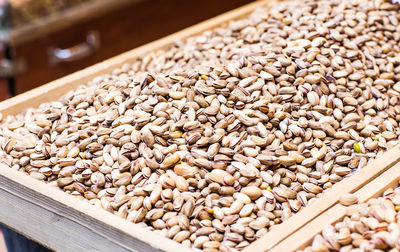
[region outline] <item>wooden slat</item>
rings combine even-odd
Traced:
[[[311,220],[315,218],[327,210],[338,202],[341,194],[354,192],[387,170],[395,164],[400,161],[400,147],[396,146],[387,152],[381,157],[373,161],[364,168],[359,170],[349,177],[346,178],[337,184],[329,191],[325,193],[318,199],[283,223],[275,227],[264,236],[259,239],[242,251],[246,252],[262,251],[271,249],[284,239],[288,237],[306,224]]]
[[[129,222],[115,215],[66,193],[59,189],[50,186],[27,175],[0,164],[0,222],[12,228],[26,236],[56,251],[155,251],[163,250],[168,251],[191,251],[182,245]]]
[[[324,227],[343,219],[346,213],[346,207],[339,203],[326,211],[322,214],[286,239],[270,250],[271,252],[292,251],[302,249],[310,243],[315,235],[321,232]],[[371,198],[380,196],[386,189],[395,187],[398,185],[400,177],[400,163],[398,163],[384,173],[354,193],[358,196],[359,202],[366,202]]]
[[[146,53],[168,47],[178,40],[186,38],[216,27],[231,20],[237,19],[249,14],[257,7],[262,6],[274,0],[263,0],[254,2],[198,24],[166,37],[137,48],[82,70],[54,81],[42,86],[12,98],[0,103],[0,113],[7,115],[17,114],[27,107],[37,106],[42,103],[54,100],[81,85],[85,84],[95,77],[106,73],[110,73],[111,70],[121,66],[125,63],[133,60]]]

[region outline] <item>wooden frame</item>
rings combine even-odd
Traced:
[[[383,156],[373,161],[365,167],[333,186],[331,190],[324,193],[319,198],[304,209],[273,229],[264,236],[259,239],[242,251],[247,252],[269,250],[280,244],[281,241],[285,240],[285,245],[288,237],[297,231],[312,220],[318,217],[337,204],[341,195],[347,193],[352,193],[357,191],[364,186],[390,168],[400,161],[400,147],[397,146],[383,154]]]
[[[174,251],[189,251],[189,249],[169,239],[156,234],[127,221],[64,192],[57,188],[52,187],[27,175],[0,164],[0,222],[30,238],[56,251],[154,251],[170,249]]]
[[[5,224],[53,249],[60,251],[87,250],[92,249],[96,250],[123,251],[129,250],[148,251],[160,250],[179,251],[188,251],[188,249],[175,242],[148,231],[59,190],[36,180],[29,176],[11,169],[2,165],[0,171],[0,222]],[[259,251],[284,249],[286,252],[288,240],[298,242],[299,237],[306,239],[302,236],[302,231],[321,227],[322,223],[331,223],[341,218],[343,211],[338,201],[341,194],[351,192],[364,193],[366,189],[361,187],[374,188],[378,182],[389,177],[393,183],[398,179],[397,173],[394,177],[392,172],[400,170],[400,165],[396,165],[400,160],[400,147],[394,147],[372,163],[337,184],[313,203],[283,223],[274,227],[271,231],[247,247],[244,251]],[[96,76],[107,73],[116,68],[148,52],[168,47],[177,40],[183,39],[213,28],[234,19],[242,17],[250,13],[257,7],[264,5],[272,0],[265,0],[252,3],[166,37],[110,59],[0,103],[0,111],[4,116],[16,114],[22,111],[27,107],[37,106],[42,103],[50,101],[81,85],[85,84]],[[377,194],[388,185],[379,185],[378,190],[367,193],[359,198],[364,200]],[[311,239],[312,232],[307,233],[307,238]],[[300,247],[292,244],[291,248]],[[335,215],[330,214],[337,209]],[[36,232],[39,226],[41,232]]]
[[[338,203],[327,210],[316,218],[309,222],[290,236],[270,250],[271,252],[292,251],[303,249],[311,243],[314,236],[321,232],[325,226],[335,223],[343,219],[346,214],[347,207]],[[400,162],[399,162],[372,181],[353,193],[359,198],[359,202],[367,202],[370,198],[379,197],[386,189],[396,187],[399,185],[400,173]]]

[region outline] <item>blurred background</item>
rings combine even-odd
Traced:
[[[134,48],[146,43],[165,36],[189,26],[250,2],[250,0],[84,0],[0,0],[0,101],[17,94],[24,92],[58,78]]]

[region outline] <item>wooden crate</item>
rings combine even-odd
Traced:
[[[292,251],[303,249],[307,246],[310,246],[315,235],[321,233],[324,227],[342,220],[345,216],[347,207],[340,204],[341,203],[336,203],[335,205],[325,210],[324,212],[314,219],[308,222],[300,229],[275,246],[270,250],[271,252]],[[376,197],[380,197],[385,190],[389,188],[394,188],[398,186],[400,181],[400,162],[399,162],[370,182],[368,183],[358,190],[353,192],[358,198],[360,203],[366,202],[370,199]],[[313,209],[314,204],[309,208],[305,210]]]
[[[2,165],[0,171],[0,222],[5,224],[52,249],[59,251],[153,251],[159,250],[172,251],[188,251],[190,250],[173,241],[155,234],[110,213],[89,204],[20,172],[11,169]],[[362,195],[371,183],[376,183],[389,176],[393,182],[398,179],[398,175],[391,177],[387,174],[399,169],[400,153],[400,147],[394,147],[378,159],[336,185],[307,207],[283,223],[272,228],[270,232],[251,244],[245,251],[263,251],[267,250],[284,251],[301,247],[299,240],[294,240],[303,230],[319,220],[330,223],[340,218],[343,211],[336,213],[333,218],[330,213],[339,207],[338,202],[340,195],[347,192],[356,192]],[[88,82],[96,76],[106,73],[148,52],[156,50],[170,46],[174,41],[195,35],[218,26],[223,23],[242,17],[252,12],[256,8],[264,5],[271,0],[264,0],[255,2],[151,43],[65,77],[0,103],[0,111],[5,116],[19,113],[27,107],[37,106],[42,103],[53,100],[73,89]],[[379,193],[380,189],[373,193],[365,194],[363,200]],[[293,241],[291,247],[285,247],[288,241]],[[378,188],[384,188],[393,184],[389,183]],[[314,231],[307,234],[310,238]]]
[[[246,248],[245,252],[269,250],[274,251],[290,251],[301,248],[300,243],[306,236],[309,239],[319,232],[315,226],[305,229],[311,223],[317,222],[318,228],[322,229],[324,224],[329,224],[339,219],[344,216],[343,207],[339,202],[340,196],[346,193],[355,193],[359,196],[360,202],[364,201],[380,193],[398,181],[400,177],[400,147],[396,146],[385,153],[379,158],[373,161],[365,167],[333,186],[331,190],[325,192],[315,201],[280,225],[275,226],[272,230]],[[382,175],[388,180],[381,180]],[[375,189],[370,184],[377,185]],[[335,212],[337,208],[343,210]],[[388,181],[386,182],[375,182],[378,181]],[[393,176],[387,175],[388,173]]]

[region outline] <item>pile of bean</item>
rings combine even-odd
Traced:
[[[400,112],[399,96],[400,88],[400,12],[398,6],[385,1],[345,0],[308,0],[274,3],[269,7],[257,9],[247,17],[177,43],[169,49],[151,53],[106,75],[97,77],[87,85],[70,92],[58,101],[43,104],[38,108],[30,108],[18,115],[5,117],[0,128],[1,162],[101,207],[130,221],[144,226],[185,245],[209,251],[220,250],[225,251],[240,250],[267,232],[274,225],[286,220],[333,185],[398,143]]]
[[[323,229],[322,234],[316,235],[312,242],[312,246],[305,248],[303,252],[310,251],[317,252],[330,251],[339,251],[343,252],[350,251],[396,251],[400,249],[400,193],[400,187],[393,189],[389,189],[384,192],[382,197],[370,199],[367,203],[355,204],[350,206],[344,219],[336,224],[327,226]]]

